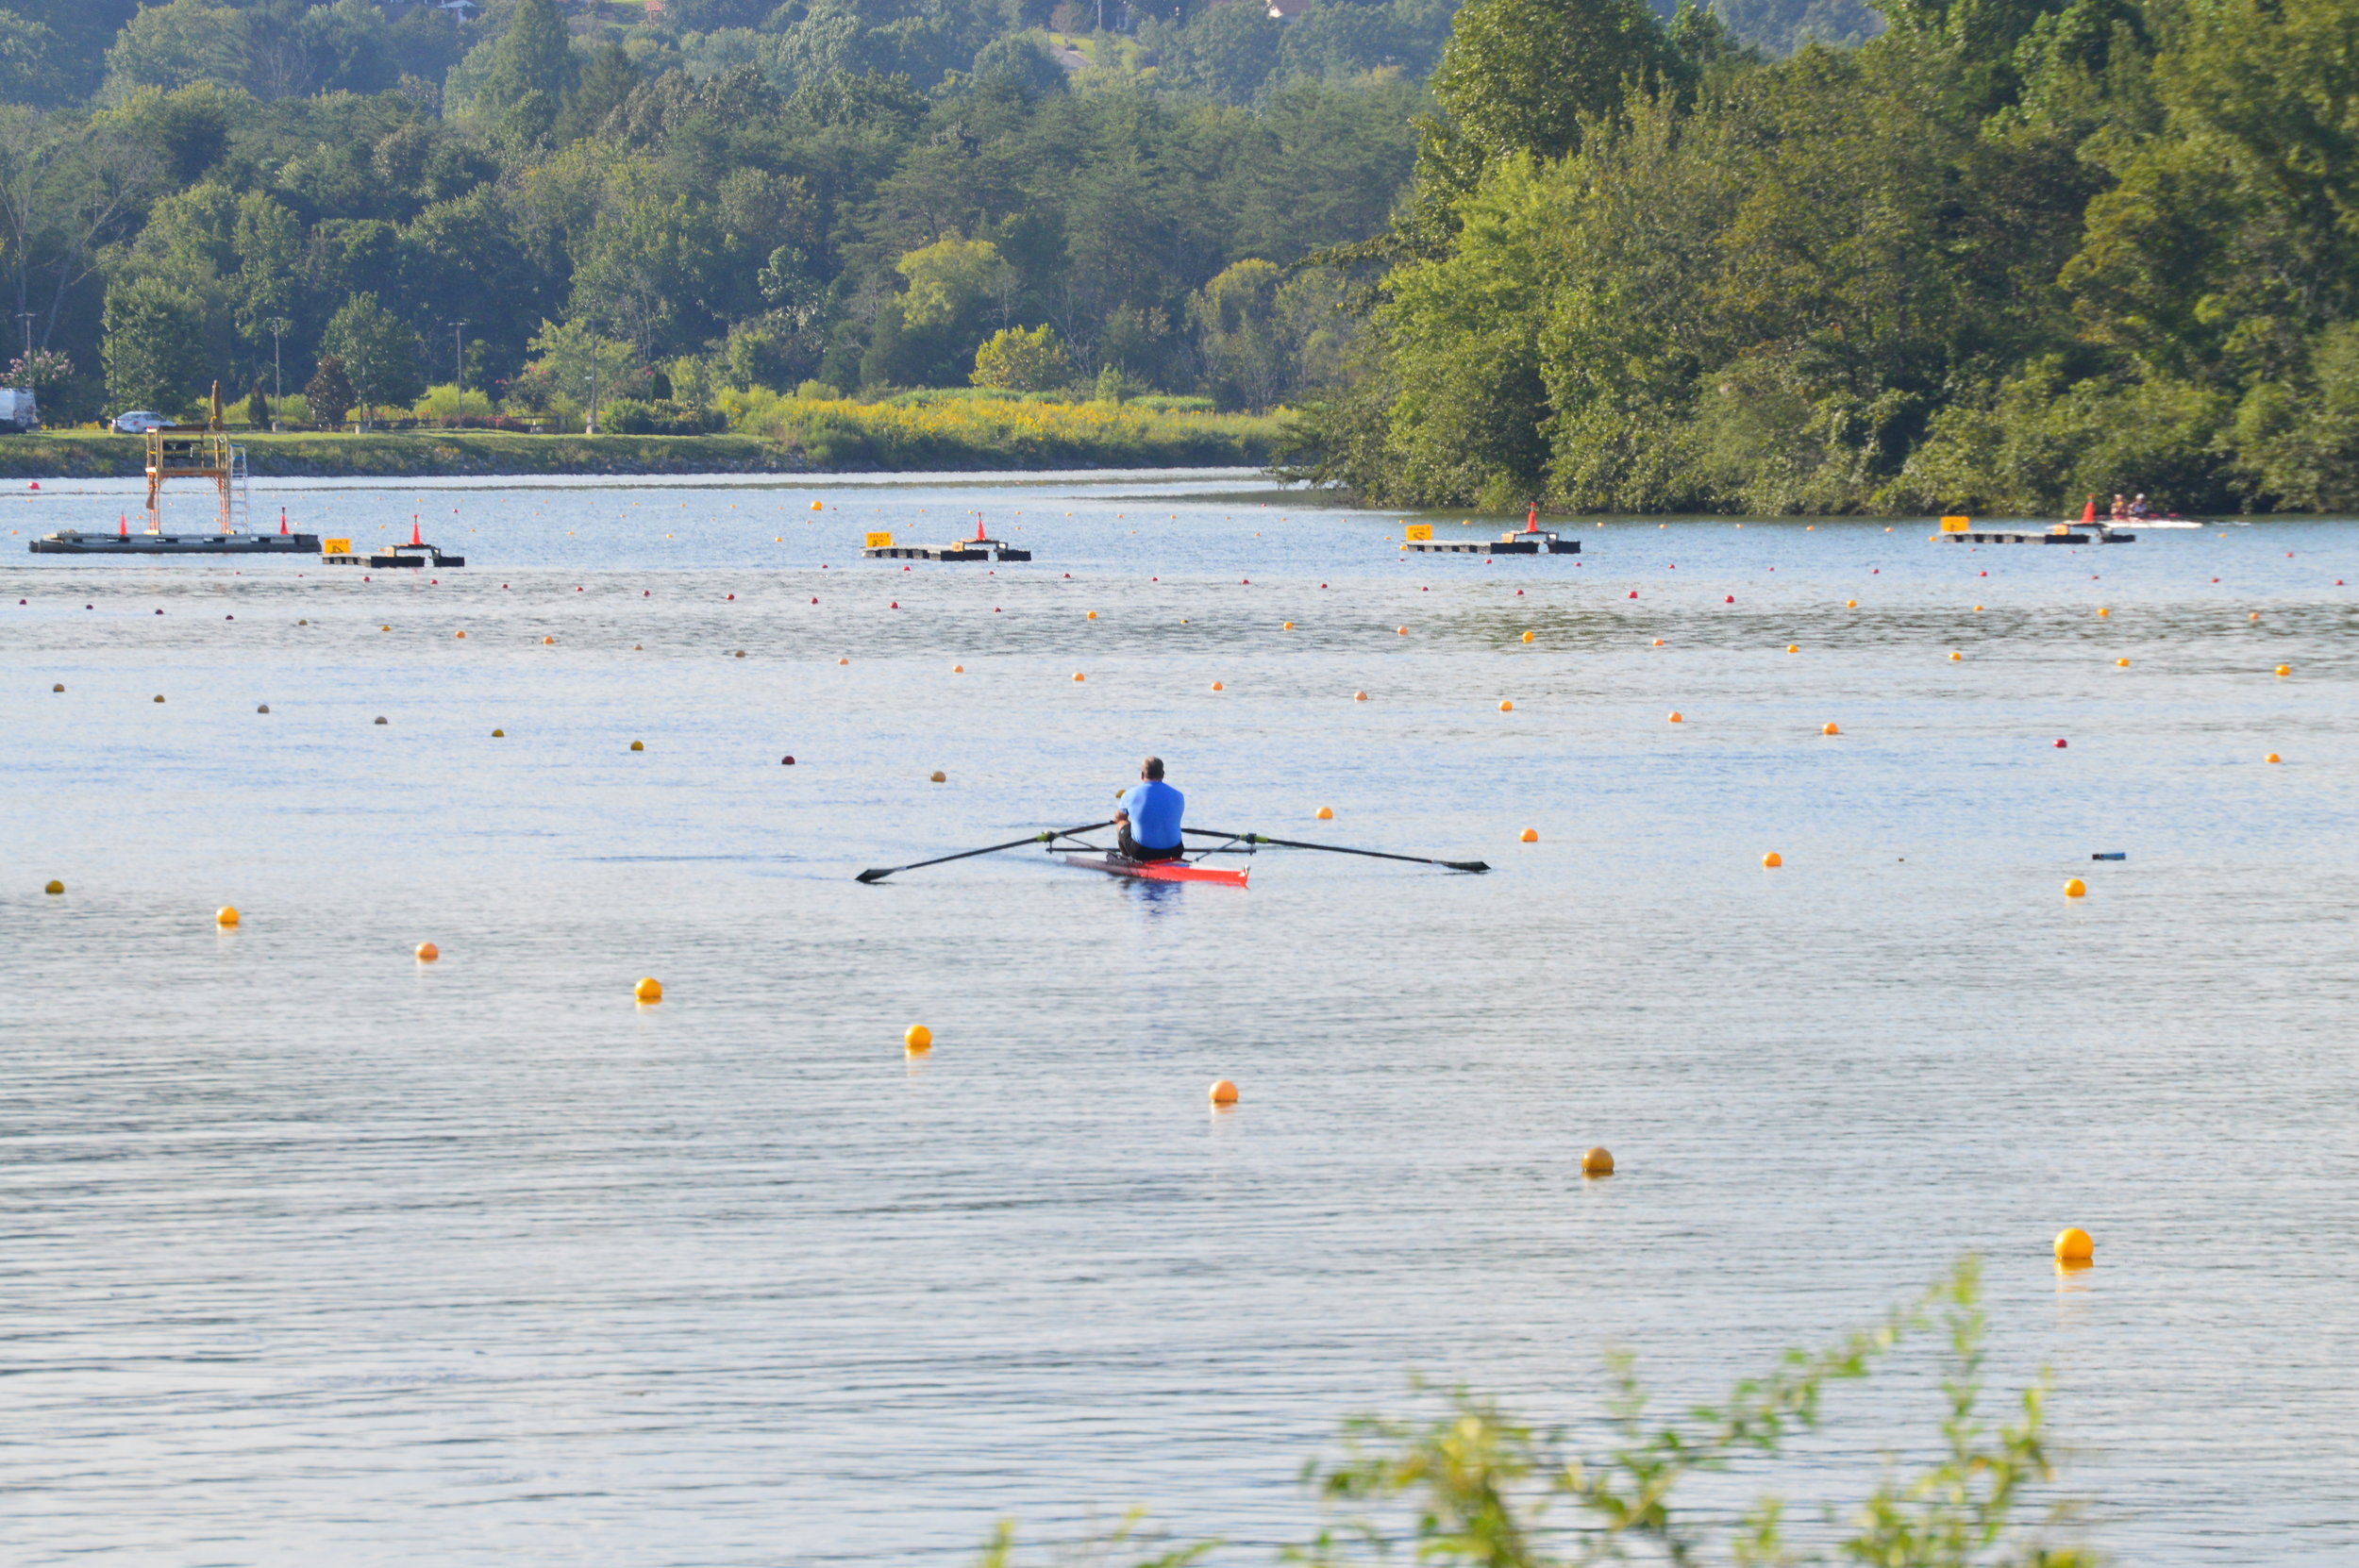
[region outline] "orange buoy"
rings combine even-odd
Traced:
[[[2078,878],[2068,878],[2064,886],[2064,895],[2068,898],[2078,898],[2085,896],[2087,889],[2084,882]]]
[[[1614,1171],[1614,1160],[1610,1151],[1601,1146],[1594,1146],[1584,1151],[1581,1159],[1581,1169],[1583,1176],[1596,1177],[1611,1176]]]
[[[427,942],[419,943],[414,951],[416,959],[423,962],[432,962],[438,960],[440,956],[439,949],[435,943]]]
[[[663,988],[661,982],[652,977],[643,977],[633,988],[634,999],[641,1004],[659,1004],[663,998]]]
[[[1085,678],[1084,673],[1077,672],[1072,676],[1072,680],[1077,683],[1083,682]]]
[[[1765,868],[1778,868],[1782,866],[1782,858],[1778,852],[1772,851],[1764,856],[1761,863]]]
[[[1236,1085],[1230,1080],[1222,1079],[1214,1082],[1209,1090],[1209,1101],[1215,1106],[1232,1106],[1238,1103],[1239,1093]]]
[[[1502,699],[1498,705],[1498,710],[1503,712],[1512,711],[1514,708],[1512,700]]]
[[[1519,842],[1529,843],[1538,842],[1539,836],[1534,828],[1526,827],[1519,836]]]
[[[1211,683],[1211,690],[1214,692],[1220,692],[1226,689],[1223,682],[1216,680]]]
[[[1354,700],[1364,702],[1368,700],[1368,694],[1364,691],[1359,691],[1354,692]]]
[[[904,1039],[905,1050],[912,1054],[922,1054],[931,1049],[932,1036],[929,1028],[922,1024],[913,1024],[906,1029]]]
[[[1667,722],[1675,725],[1683,723],[1683,714],[1674,709],[1667,715]]]
[[[2055,1260],[2062,1264],[2087,1264],[2093,1260],[2093,1240],[2086,1231],[2077,1226],[2067,1226],[2057,1235],[2053,1243]]]
[[[2272,764],[2280,763],[2282,759],[2279,754],[2272,752],[2266,755],[2265,762]]]
[[[217,926],[227,927],[235,927],[241,924],[240,912],[233,907],[225,906],[218,910],[216,916]]]

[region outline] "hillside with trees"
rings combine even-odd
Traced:
[[[1432,83],[1441,113],[1424,136],[1412,194],[1382,239],[1351,252],[1370,278],[1348,391],[1308,418],[1296,436],[1298,470],[1387,502],[1614,511],[2078,510],[2084,494],[2142,490],[2183,510],[2334,509],[2359,503],[2359,6],[2337,0],[1892,0],[1888,31],[1852,50],[1809,48],[1776,61],[1731,49],[1710,17],[1683,11],[1667,26],[1629,0],[1469,0]]]

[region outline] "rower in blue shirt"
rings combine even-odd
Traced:
[[[1160,758],[1148,757],[1142,765],[1141,782],[1128,791],[1125,809],[1118,809],[1114,820],[1118,832],[1118,853],[1130,859],[1145,861],[1179,859],[1182,852],[1181,820],[1185,803],[1182,793],[1163,781],[1164,766]]]

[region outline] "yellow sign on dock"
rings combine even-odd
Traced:
[[[323,555],[344,555],[353,553],[351,540],[347,538],[327,538],[321,541],[321,550]]]
[[[1405,529],[1404,540],[1414,542],[1430,542],[1432,538],[1432,525],[1429,524],[1408,525]]]
[[[1945,516],[1940,519],[1940,530],[1946,533],[1966,532],[1971,528],[1970,518],[1964,516]]]
[[[865,534],[864,548],[891,548],[894,542],[892,534],[888,531],[872,531]]]

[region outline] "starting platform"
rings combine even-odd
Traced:
[[[1529,514],[1525,529],[1507,533],[1492,540],[1461,541],[1434,540],[1432,524],[1407,525],[1402,550],[1413,553],[1478,555],[1577,555],[1581,551],[1579,540],[1565,540],[1554,531],[1539,528],[1534,507]]]
[[[2021,530],[1980,530],[1973,528],[1969,519],[1963,517],[1941,518],[1938,538],[1948,542],[1975,544],[2056,544],[2066,545],[2128,543],[2136,542],[2136,534],[2111,526],[2108,523],[2086,517],[2078,525],[2059,523],[2042,531]]]
[[[421,539],[414,520],[412,541],[369,551],[355,551],[351,539],[328,538],[320,542],[322,564],[348,566],[364,565],[374,569],[421,569],[430,564],[437,568],[463,568],[466,563],[464,556],[449,555]]]
[[[1029,561],[1033,559],[1030,552],[989,537],[979,516],[974,539],[945,545],[895,544],[890,532],[867,532],[862,552],[864,559],[920,559],[935,561],[971,561],[975,560]]]

